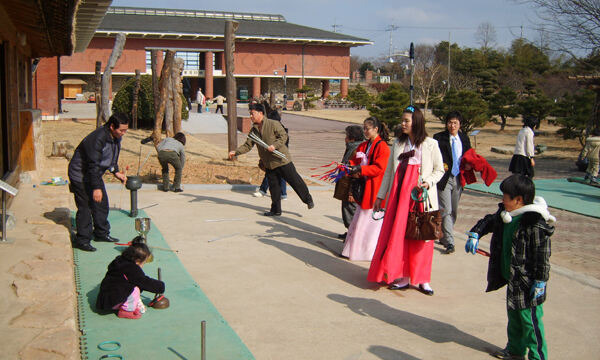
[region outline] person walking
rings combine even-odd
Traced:
[[[535,153],[534,142],[534,132],[533,130],[537,123],[538,123],[536,119],[530,116],[523,117],[523,127],[518,133],[513,156],[509,165],[509,171],[515,174],[522,174],[531,178],[534,178],[534,168],[535,164],[534,157]]]
[[[599,182],[598,175],[599,169],[600,137],[600,128],[596,128],[591,131],[590,136],[586,138],[585,146],[581,153],[581,159],[587,159],[588,163],[584,179],[592,184],[597,185]]]
[[[350,125],[345,128],[345,135],[346,133],[345,141],[346,147],[341,162],[342,164],[349,165],[351,159],[354,155],[358,146],[364,141],[364,136],[363,129],[358,125]],[[342,218],[345,228],[348,229],[353,218],[357,207],[356,202],[352,202],[347,198],[342,200],[341,207]],[[345,240],[347,235],[347,232],[338,235],[338,238]]]
[[[202,113],[203,108],[206,102],[206,100],[205,96],[202,92],[202,88],[199,88],[196,95],[197,111],[198,113]]]
[[[173,184],[173,192],[182,192],[181,184],[182,172],[185,162],[185,149],[186,139],[185,134],[180,132],[175,134],[173,138],[167,137],[160,142],[157,146],[158,155],[158,159],[162,169],[162,174],[163,184],[162,191],[169,191],[169,164],[174,167],[175,173]]]
[[[282,214],[281,205],[281,193],[280,182],[282,178],[291,185],[302,201],[311,209],[314,207],[314,202],[305,183],[297,172],[291,159],[288,148],[285,144],[288,137],[285,130],[279,121],[268,119],[265,115],[265,109],[263,105],[256,103],[250,105],[250,116],[253,123],[250,133],[259,138],[268,145],[267,149],[258,145],[258,151],[260,159],[264,165],[270,188],[271,200],[271,207],[270,211],[264,213],[265,216],[279,216]],[[228,154],[230,159],[250,151],[255,143],[249,136],[244,144]],[[277,156],[274,152],[276,150],[281,153],[285,158]]]
[[[354,261],[371,261],[377,242],[382,224],[382,220],[373,218],[373,208],[388,162],[390,150],[387,144],[389,137],[387,127],[375,117],[369,117],[364,122],[364,136],[368,140],[359,145],[354,156],[350,161],[349,175],[365,182],[362,199],[354,199],[352,193],[349,200],[357,203],[357,209],[349,227],[342,256]]]
[[[423,112],[409,105],[403,112],[401,125],[396,130],[396,137],[377,198],[374,204],[374,211],[380,210],[388,194],[386,211],[374,256],[367,277],[368,281],[391,284],[388,288],[392,290],[401,290],[408,289],[411,283],[418,286],[418,291],[431,296],[434,292],[430,285],[433,254],[433,241],[405,239],[405,235],[409,213],[416,201],[410,198],[413,190],[416,186],[427,189],[431,207],[429,211],[438,209],[437,192],[436,184],[444,174],[442,157],[436,140],[427,136]]]
[[[220,111],[222,115],[223,113],[223,105],[225,100],[226,102],[226,98],[219,94],[212,100],[217,103],[215,104],[217,105],[216,108],[215,113],[219,112]]]
[[[90,243],[93,237],[96,241],[119,242],[119,239],[110,236],[110,225],[108,221],[109,203],[102,175],[108,170],[117,179],[124,184],[127,180],[127,176],[119,170],[118,161],[121,145],[121,139],[128,130],[129,117],[122,113],[113,113],[105,125],[98,128],[85,137],[76,148],[68,166],[69,188],[73,195],[77,207],[76,220],[76,233],[73,246],[85,251],[97,251]]]
[[[442,224],[443,236],[439,241],[444,245],[446,254],[450,254],[455,252],[455,243],[453,233],[453,228],[457,218],[458,210],[458,206],[463,190],[459,178],[461,161],[463,156],[471,147],[469,137],[459,130],[463,120],[461,113],[454,111],[447,114],[445,118],[446,130],[435,134],[433,138],[438,141],[438,145],[442,155],[445,173],[441,179],[437,184],[439,206],[442,213]]]

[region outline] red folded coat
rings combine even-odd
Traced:
[[[471,148],[463,154],[460,167],[460,182],[463,187],[467,184],[476,183],[477,179],[475,175],[475,171],[479,172],[486,186],[490,186],[497,177],[497,172],[487,161],[484,157],[476,153],[473,148]],[[472,168],[466,171],[465,167],[468,163]]]

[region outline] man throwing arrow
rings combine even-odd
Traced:
[[[311,209],[315,206],[307,186],[296,170],[294,165],[291,161],[291,157],[288,149],[285,144],[288,136],[285,130],[279,121],[268,119],[265,115],[265,108],[260,104],[251,104],[249,108],[253,126],[245,143],[240,146],[234,151],[229,152],[229,158],[231,159],[236,156],[247,153],[251,150],[255,143],[257,143],[260,162],[264,168],[270,186],[269,188],[272,202],[270,211],[263,214],[266,216],[280,216],[282,212],[281,207],[281,192],[280,183],[282,178],[291,186],[305,204]]]

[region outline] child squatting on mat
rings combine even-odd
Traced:
[[[500,189],[503,193],[503,200],[496,213],[487,215],[470,230],[465,250],[474,254],[477,249],[479,238],[492,232],[487,280],[488,280],[487,292],[499,289],[507,284],[507,301],[508,323],[507,330],[508,340],[506,348],[491,354],[499,359],[526,360],[547,360],[548,356],[543,323],[543,304],[546,298],[546,285],[549,278],[550,268],[549,260],[551,251],[550,238],[554,231],[555,217],[550,214],[543,198],[535,195],[535,186],[530,178],[520,174],[515,174],[505,179],[500,185]]]
[[[139,296],[143,290],[159,294],[165,292],[165,286],[164,282],[146,276],[142,269],[143,266],[150,256],[152,254],[146,244],[133,241],[131,246],[127,247],[122,254],[118,256],[109,264],[107,272],[100,286],[100,291],[97,298],[96,307],[101,310],[118,310],[117,316],[121,318],[135,319],[139,319],[145,311],[145,307]]]

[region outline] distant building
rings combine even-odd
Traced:
[[[226,20],[234,20],[240,23],[236,35],[235,72],[238,90],[254,97],[270,91],[283,94],[284,88],[284,74],[287,79],[287,94],[290,99],[297,88],[302,87],[303,82],[325,97],[329,92],[329,80],[334,79],[340,80],[340,92],[347,95],[351,47],[370,44],[369,40],[290,23],[282,15],[240,13],[194,10],[154,9],[123,7],[111,7],[96,31],[86,51],[72,56],[56,58],[47,62],[44,73],[38,74],[38,81],[43,83],[62,84],[61,98],[77,98],[77,88],[82,93],[93,92],[95,61],[102,61],[103,69],[111,52],[116,34],[122,32],[126,34],[127,39],[123,53],[114,70],[112,90],[116,92],[122,83],[138,69],[143,74],[151,74],[150,61],[150,50],[159,50],[159,69],[161,65],[165,50],[177,50],[176,56],[184,59],[184,87],[193,101],[198,88],[202,88],[208,99],[225,92],[224,30]],[[51,114],[60,101],[56,92],[48,91],[37,95],[43,102],[43,109]]]

